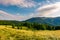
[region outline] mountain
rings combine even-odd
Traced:
[[[52,17],[33,17],[35,18],[31,18],[27,20],[23,21],[10,20],[0,20],[0,24],[16,24],[17,25],[25,22],[29,22],[33,23],[36,22],[34,23],[45,24],[55,26],[60,26],[60,17],[50,18]]]
[[[31,18],[25,21],[30,22],[34,22],[42,24],[46,24],[56,26],[60,26],[60,17],[50,18],[52,17],[33,17],[35,18]]]

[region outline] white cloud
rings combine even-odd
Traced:
[[[32,17],[33,17],[33,13],[26,15],[28,16],[21,15],[18,13],[14,15],[1,10],[0,11],[0,20],[17,20],[21,21],[26,20]]]
[[[41,6],[43,7],[40,7],[36,10],[37,12],[36,16],[45,17],[60,17],[60,2],[57,2],[52,4]]]
[[[19,13],[18,13],[15,15],[8,13],[4,11],[0,10],[0,19],[5,20],[21,20],[19,21],[24,20],[34,17],[60,17],[60,2],[57,2],[52,4],[41,6],[37,9],[35,13],[31,13],[26,16],[22,15]],[[21,0],[17,1],[18,0],[8,0],[10,1],[6,0],[0,0],[0,4],[7,5],[15,5],[21,7],[19,6],[24,7],[33,7],[35,5],[33,1],[28,1],[30,2],[29,4],[26,0],[26,4],[25,1]]]
[[[18,7],[26,7],[26,8],[30,7],[34,7],[35,6],[35,2],[31,0],[0,0],[0,4],[7,6],[12,5],[13,6],[14,5]]]
[[[0,20],[23,20],[23,16],[19,16],[8,13],[4,11],[0,10]]]

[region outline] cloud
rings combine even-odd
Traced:
[[[14,5],[18,7],[26,7],[26,8],[30,7],[34,7],[35,6],[35,2],[31,0],[0,0],[0,4],[7,6],[12,5],[13,6]]]
[[[16,20],[21,21],[26,20],[32,17],[33,17],[33,13],[26,15],[28,16],[21,15],[18,13],[15,15],[14,15],[10,13],[8,13],[4,11],[0,10],[0,20]]]
[[[40,7],[36,10],[37,12],[36,16],[45,17],[59,17],[60,15],[60,2],[57,2],[52,4],[41,6],[43,7]]]
[[[38,7],[34,13],[31,13],[26,16],[22,15],[19,13],[18,13],[15,15],[14,15],[10,13],[8,13],[4,11],[0,10],[0,19],[3,20],[20,20],[18,21],[26,20],[33,17],[59,17],[60,15],[60,2],[56,2],[56,3],[44,5],[39,7],[39,9]],[[34,7],[35,6],[35,2],[31,0],[29,1],[25,0],[27,1],[23,0],[17,0],[19,1],[15,0],[0,0],[0,4],[2,4],[6,6],[7,5],[15,5],[19,7]]]
[[[13,15],[4,11],[0,10],[0,20],[24,20],[22,18],[24,17],[22,16]]]

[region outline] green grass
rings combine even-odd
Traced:
[[[37,31],[38,30],[33,31],[29,30],[21,30],[10,28],[11,27],[0,26],[0,40],[60,40],[60,30],[54,31],[50,31],[46,30],[42,31],[43,30]]]

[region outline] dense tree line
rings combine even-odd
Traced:
[[[17,29],[22,29],[20,28],[24,26],[27,27],[28,29],[39,30],[60,30],[60,26],[52,26],[45,24],[41,24],[37,23],[33,22],[35,23],[25,22],[13,21],[2,21],[1,19],[0,24],[1,25],[8,25],[6,26],[11,25],[13,29],[14,28],[17,27]]]

